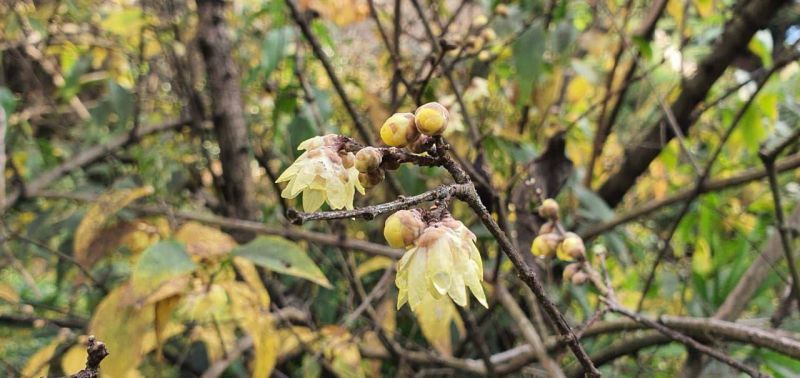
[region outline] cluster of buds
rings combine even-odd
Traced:
[[[538,210],[540,216],[548,220],[539,230],[539,234],[532,243],[531,248],[531,253],[537,257],[551,259],[554,257],[563,261],[577,261],[577,263],[570,264],[565,268],[564,275],[564,280],[570,280],[576,284],[582,284],[588,277],[585,273],[581,271],[582,264],[586,258],[586,249],[583,241],[581,237],[575,233],[563,231],[563,227],[559,221],[559,213],[560,211],[558,203],[552,199],[546,199],[540,206]]]
[[[399,290],[397,306],[398,310],[407,302],[413,312],[422,303],[431,299],[437,300],[447,295],[457,304],[465,307],[468,303],[467,288],[483,306],[488,307],[484,291],[481,285],[483,278],[482,258],[475,244],[476,237],[463,223],[452,218],[448,213],[437,211],[426,212],[415,209],[398,211],[387,218],[384,229],[384,235],[390,246],[407,249],[399,262],[395,283]]]
[[[355,158],[355,169],[359,172],[358,179],[362,186],[368,189],[374,187],[384,180],[385,176],[384,172],[380,167],[383,157],[382,151],[376,148],[367,146],[363,148],[356,153]]]
[[[356,189],[363,195],[366,191],[359,181],[359,172],[355,167],[356,159],[354,154],[343,149],[343,137],[332,134],[311,138],[301,143],[297,149],[306,151],[286,169],[275,182],[289,182],[280,195],[284,198],[292,199],[303,193],[303,210],[309,212],[318,210],[326,201],[332,209],[353,209],[353,199]]]
[[[415,113],[396,113],[387,119],[382,126],[380,130],[380,135],[383,142],[387,145],[393,147],[408,147],[413,153],[416,145],[427,142],[425,137],[437,136],[443,134],[447,127],[449,117],[449,113],[445,107],[437,102],[431,102],[421,106],[416,109]]]

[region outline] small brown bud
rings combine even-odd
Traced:
[[[380,165],[382,161],[383,154],[379,149],[372,147],[367,146],[363,148],[356,153],[355,158],[355,166],[358,171],[362,173],[366,173],[373,170],[377,169]]]
[[[381,183],[385,177],[385,172],[381,169],[377,169],[366,172],[368,173],[359,173],[358,179],[361,184],[365,189],[369,189],[374,187]]]
[[[547,219],[552,220],[557,220],[559,217],[559,211],[560,209],[558,203],[554,199],[548,198],[543,201],[538,210],[539,215]]]
[[[571,263],[565,267],[562,274],[564,282],[565,281],[569,281],[574,275],[576,273],[580,271],[581,265],[578,263]]]
[[[553,221],[549,221],[547,222],[546,222],[541,226],[539,230],[539,234],[545,234],[552,233],[556,231],[556,226],[554,222]]]
[[[509,9],[507,5],[503,4],[498,4],[495,8],[495,13],[499,16],[503,17],[507,17],[509,14]]]
[[[572,283],[579,286],[583,284],[587,281],[589,277],[586,273],[582,271],[577,271],[571,278]]]

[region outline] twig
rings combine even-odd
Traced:
[[[362,251],[370,254],[389,257],[398,260],[402,255],[402,251],[386,246],[362,240],[348,238],[343,240],[336,235],[314,232],[292,227],[273,227],[257,222],[219,216],[200,212],[177,210],[168,207],[147,205],[133,205],[128,208],[141,214],[158,215],[168,215],[177,219],[195,221],[224,228],[253,232],[257,234],[282,236],[291,239],[300,240],[343,248]],[[90,194],[42,192],[37,197],[66,199],[87,202],[92,202],[97,199]]]
[[[75,170],[93,163],[122,147],[127,146],[133,139],[131,133],[124,133],[111,138],[105,143],[88,147],[54,168],[37,176],[37,178],[25,184],[26,196],[35,196],[49,185],[69,173]],[[176,129],[190,123],[186,120],[182,120],[146,127],[142,127],[133,137],[138,139],[151,134]],[[4,205],[0,208],[0,212],[4,212],[13,206],[24,197],[19,189],[11,191],[8,196]]]
[[[495,366],[491,361],[491,354],[480,329],[471,313],[470,313],[460,306],[455,306],[463,322],[467,332],[467,336],[472,342],[478,351],[482,361],[489,376],[493,376],[497,375]]]
[[[522,310],[512,297],[503,284],[499,282],[495,284],[495,293],[499,301],[506,309],[509,315],[514,321],[521,332],[523,337],[533,350],[539,362],[548,372],[550,377],[565,377],[564,373],[555,361],[550,358],[540,336],[533,325],[528,319]]]
[[[287,0],[286,3],[290,11],[291,17],[301,30],[302,33],[311,46],[315,56],[322,64],[333,86],[343,103],[348,114],[351,118],[359,134],[365,143],[369,143],[373,142],[372,135],[370,128],[364,122],[357,112],[351,100],[345,91],[343,86],[330,61],[318,40],[311,30],[306,19],[301,14],[294,0]]]
[[[586,240],[592,239],[616,227],[652,213],[671,205],[683,202],[694,194],[694,187],[676,193],[669,197],[660,200],[656,200],[634,206],[633,210],[627,213],[618,215],[604,223],[593,225],[584,230],[577,232]],[[708,180],[703,183],[700,189],[701,194],[723,190],[743,185],[767,177],[767,173],[765,169],[751,168],[740,171],[726,178],[714,180]],[[793,170],[800,167],[800,154],[795,154],[775,162],[776,171],[780,173]]]
[[[797,268],[792,250],[791,239],[788,232],[787,225],[782,205],[782,200],[775,167],[775,157],[783,150],[780,148],[766,149],[760,151],[759,156],[763,163],[768,174],[768,178],[770,189],[772,194],[778,231],[791,276],[793,285],[792,292],[800,304],[800,275]],[[787,138],[787,142],[793,140],[800,133]],[[778,147],[784,148],[790,143],[780,143]]]
[[[658,322],[620,307],[614,303],[607,302],[609,306],[609,310],[625,316],[633,320],[656,330],[673,340],[680,342],[688,346],[712,357],[730,366],[748,374],[753,377],[768,377],[754,368],[745,365],[725,354],[703,344]]]
[[[744,104],[740,107],[712,154],[695,183],[693,193],[684,203],[679,212],[671,224],[666,235],[662,240],[662,245],[647,277],[643,288],[642,293],[637,305],[637,311],[641,310],[645,298],[655,277],[657,267],[665,256],[667,251],[671,250],[671,241],[683,218],[688,212],[695,199],[699,197],[702,185],[709,176],[713,167],[721,153],[725,145],[730,138],[751,105],[770,78],[777,70],[788,62],[793,60],[793,55],[789,55],[789,59],[785,56],[773,65],[772,69],[759,80],[756,89]],[[765,164],[767,172],[771,172],[769,166]],[[793,277],[797,278],[796,271],[793,271]]]
[[[88,355],[87,357],[86,368],[75,374],[70,376],[70,378],[96,378],[100,376],[98,371],[99,365],[103,359],[109,355],[109,352],[105,344],[101,341],[96,340],[94,336],[89,336],[88,340],[87,351]]]
[[[422,203],[450,198],[460,191],[467,191],[469,187],[465,184],[452,184],[439,187],[433,190],[417,195],[409,197],[402,197],[394,201],[385,203],[351,210],[331,211],[306,213],[294,211],[290,209],[287,214],[289,220],[296,224],[302,224],[308,221],[359,218],[371,220],[380,215],[387,213],[410,208]]]

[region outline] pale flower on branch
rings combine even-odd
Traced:
[[[429,225],[421,234],[412,248],[407,251],[399,262],[396,283],[399,290],[397,307],[399,308],[407,302],[413,311],[430,297],[436,300],[447,294],[458,306],[466,307],[468,302],[467,287],[483,306],[488,307],[484,291],[481,285],[483,278],[483,270],[481,256],[475,244],[476,236],[460,222],[448,216],[440,221]]]
[[[305,212],[312,212],[318,210],[326,201],[332,209],[353,209],[353,202],[356,189],[363,195],[366,191],[358,179],[358,172],[353,165],[354,157],[351,152],[340,152],[341,143],[341,136],[331,134],[324,136],[314,137],[303,142],[298,146],[298,150],[307,150],[292,163],[275,182],[289,182],[281,194],[282,198],[292,199],[303,193],[303,208]]]

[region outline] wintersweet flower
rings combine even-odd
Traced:
[[[352,153],[340,154],[339,149],[341,137],[331,134],[324,136],[314,137],[303,142],[298,146],[298,150],[307,150],[291,164],[275,182],[289,182],[280,195],[284,198],[292,199],[303,193],[303,211],[310,212],[318,210],[326,200],[332,209],[353,209],[353,202],[356,189],[363,195],[366,191],[357,178],[359,173],[352,164],[354,160]]]
[[[430,297],[438,299],[447,294],[457,304],[463,307],[467,305],[468,297],[466,289],[467,287],[482,305],[489,308],[481,283],[483,279],[483,272],[481,256],[475,244],[476,236],[459,221],[448,217],[440,221],[429,225],[418,238],[414,246],[407,251],[399,262],[396,282],[399,292],[397,305],[398,309],[407,302],[413,312],[422,303]]]

